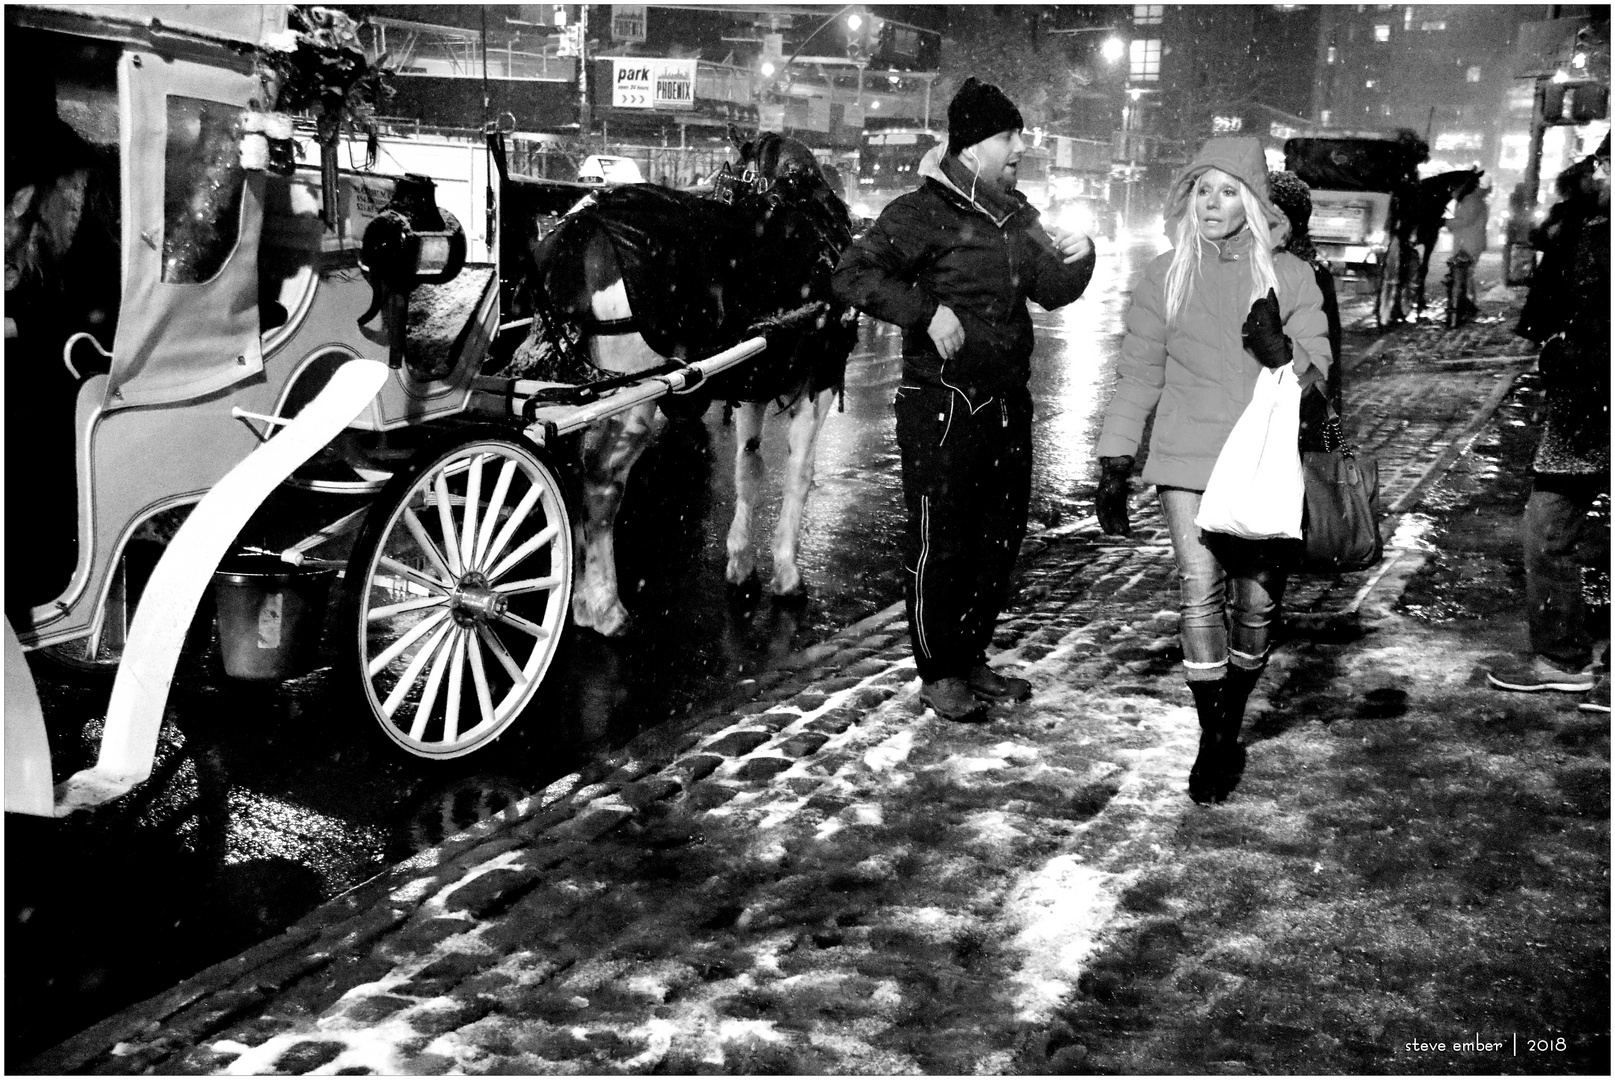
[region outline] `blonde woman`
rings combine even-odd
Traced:
[[[1146,267],[1127,312],[1117,386],[1106,413],[1097,451],[1102,467],[1098,511],[1104,533],[1128,534],[1127,488],[1145,423],[1152,412],[1156,419],[1141,480],[1155,485],[1172,540],[1180,582],[1180,630],[1186,675],[1202,728],[1199,751],[1189,778],[1189,794],[1197,803],[1222,802],[1235,787],[1245,763],[1238,736],[1247,699],[1268,659],[1270,628],[1285,586],[1284,545],[1203,533],[1193,524],[1213,465],[1263,370],[1293,363],[1304,384],[1323,378],[1332,362],[1322,301],[1311,267],[1293,255],[1273,250],[1286,236],[1288,221],[1269,199],[1268,171],[1260,145],[1254,138],[1212,139],[1174,180],[1167,200],[1166,223],[1176,246]]]

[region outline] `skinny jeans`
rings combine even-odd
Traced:
[[[1271,627],[1286,585],[1287,573],[1274,556],[1272,543],[1202,532],[1194,522],[1203,492],[1162,486],[1156,490],[1170,533],[1180,585],[1180,633],[1187,681],[1191,682],[1224,679],[1229,663],[1248,671],[1260,671],[1265,664],[1270,648]]]
[[[1533,651],[1572,671],[1589,665],[1592,655],[1583,590],[1583,572],[1576,551],[1596,495],[1607,488],[1607,477],[1548,475],[1537,475],[1522,518],[1530,643]]]
[[[906,606],[916,668],[924,681],[967,676],[973,665],[984,660],[998,616],[1006,601],[1009,581],[1026,528],[1031,486],[1031,398],[1025,387],[997,396],[972,412],[966,397],[948,388],[906,383],[897,388],[895,408],[907,518],[903,548]]]

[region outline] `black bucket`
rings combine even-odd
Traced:
[[[335,576],[335,569],[292,566],[273,555],[241,553],[227,556],[213,576],[220,650],[226,674],[237,679],[259,681],[288,679],[310,672],[315,665],[327,599]]]

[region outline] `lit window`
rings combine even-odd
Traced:
[[[1162,23],[1164,15],[1164,5],[1151,5],[1139,4],[1133,6],[1133,22],[1137,25],[1158,25]]]
[[[1466,81],[1470,83],[1478,83],[1481,79],[1481,68],[1478,66],[1468,66],[1466,73]]]
[[[1404,30],[1406,31],[1411,29],[1413,17],[1413,8],[1411,6],[1404,8]]]
[[[1162,43],[1160,39],[1148,39],[1130,41],[1130,78],[1139,81],[1159,81],[1160,73],[1161,47]]]
[[[1422,31],[1443,31],[1447,29],[1447,24],[1445,20],[1431,20],[1422,22],[1420,27]]]
[[[1337,46],[1330,45],[1327,50],[1326,63],[1331,64],[1337,63],[1339,58]]]
[[[1331,125],[1332,120],[1332,110],[1328,109],[1324,109],[1320,111],[1320,123],[1325,126]]]
[[[1377,42],[1385,42],[1389,41],[1390,35],[1390,26],[1387,24],[1377,24],[1374,28],[1374,40]]]

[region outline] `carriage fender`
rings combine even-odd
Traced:
[[[116,799],[150,776],[168,694],[185,636],[214,570],[249,519],[273,490],[338,434],[370,404],[389,376],[385,363],[356,357],[339,368],[321,391],[277,435],[258,447],[208,491],[175,535],[150,576],[133,621],[111,695],[96,764],[71,776],[56,788],[54,814],[59,817]]]
[[[7,619],[4,636],[4,697],[5,811],[45,816],[52,816],[51,762],[42,710],[35,685],[16,634]]]

